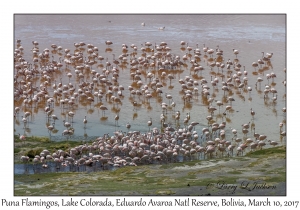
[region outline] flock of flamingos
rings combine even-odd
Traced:
[[[80,106],[93,106],[102,111],[102,118],[107,120],[107,114],[110,108],[115,111],[114,117],[115,125],[118,124],[120,110],[124,101],[124,93],[129,94],[133,112],[142,109],[141,103],[148,103],[155,99],[161,101],[161,113],[160,117],[161,127],[152,127],[152,118],[146,120],[149,128],[148,132],[132,131],[130,121],[126,125],[125,131],[117,130],[112,134],[106,134],[89,143],[83,144],[65,151],[61,150],[50,152],[45,148],[40,154],[31,159],[27,156],[22,156],[21,160],[25,163],[33,161],[33,170],[45,170],[51,166],[57,170],[68,168],[75,171],[80,169],[85,170],[88,165],[95,170],[121,166],[157,163],[168,163],[202,158],[206,159],[216,157],[242,156],[246,151],[262,149],[267,145],[276,146],[279,142],[268,140],[266,134],[260,134],[250,131],[250,122],[243,124],[241,128],[243,136],[238,138],[238,129],[231,128],[232,135],[226,134],[226,121],[217,124],[215,111],[225,115],[231,112],[234,99],[232,91],[247,92],[251,94],[252,88],[248,83],[248,73],[238,61],[239,52],[236,48],[232,50],[233,60],[223,60],[223,52],[219,47],[212,49],[206,46],[193,48],[183,41],[179,42],[178,47],[185,53],[182,57],[171,53],[171,49],[166,42],[156,43],[145,42],[140,46],[123,44],[120,49],[122,53],[117,57],[113,54],[113,61],[98,54],[99,50],[96,46],[82,42],[74,43],[75,51],[52,44],[49,49],[40,49],[38,41],[32,41],[32,60],[26,61],[23,56],[24,49],[20,40],[16,40],[16,47],[14,53],[14,96],[15,106],[14,119],[21,119],[25,130],[30,122],[30,116],[34,114],[31,109],[44,109],[47,120],[47,128],[51,140],[51,132],[55,131],[55,122],[60,119],[55,115],[58,111],[66,113],[66,117],[63,121],[64,129],[62,133],[67,139],[72,138],[74,131],[72,124],[74,120],[81,121],[85,128],[90,120],[85,116],[82,120],[75,119],[75,110]],[[199,135],[195,129],[199,122],[191,121],[189,112],[184,117],[176,108],[176,100],[164,89],[168,85],[181,85],[182,97],[184,104],[189,104],[195,98],[201,98],[203,105],[207,107],[207,125]],[[262,53],[258,60],[251,64],[255,71],[266,67],[271,64],[272,53]],[[125,87],[119,83],[120,69],[128,68],[133,83],[129,86]],[[264,98],[276,103],[277,97],[277,90],[270,85],[266,85],[263,92]],[[261,87],[261,82],[265,79],[275,81],[276,73],[268,72],[265,77],[257,77],[256,87]],[[219,86],[225,94],[222,101],[214,100],[214,90]],[[183,78],[176,81],[176,72],[192,72]],[[287,135],[283,128],[285,123],[285,118],[279,125],[282,138]],[[106,52],[112,52],[111,46],[114,42],[106,41]],[[211,76],[208,80],[202,76],[202,71],[210,71]],[[254,121],[256,111],[251,109],[248,117]],[[26,144],[26,135],[19,134],[19,138]],[[172,115],[174,123],[169,123],[167,115]],[[202,58],[207,62],[207,66],[199,65]],[[279,82],[286,87],[286,80]],[[286,108],[281,108],[285,115]],[[66,76],[65,82],[61,79]],[[167,102],[163,102],[163,97]]]

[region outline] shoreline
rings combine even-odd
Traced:
[[[199,196],[218,195],[266,195],[271,196],[286,195],[286,146],[273,147],[275,148],[264,149],[264,152],[259,151],[239,157],[225,158],[183,162],[159,165],[157,164],[122,167],[113,171],[102,171],[89,173],[85,172],[68,172],[14,175],[14,196],[23,195],[29,196],[32,195],[103,195],[107,196],[114,195],[191,195]],[[62,194],[58,192],[57,188],[63,189]],[[262,185],[271,187],[265,190]],[[55,184],[51,181],[55,179]],[[233,191],[234,186],[236,186],[234,192]],[[272,185],[276,187],[271,189]],[[253,190],[246,190],[249,188]],[[257,187],[255,188],[255,182]]]

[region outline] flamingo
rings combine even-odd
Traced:
[[[247,144],[241,144],[237,149],[238,152],[237,153],[238,156],[240,152],[242,156],[243,155],[243,151],[246,150],[244,149],[248,147]]]
[[[150,128],[152,124],[152,118],[149,118],[151,119],[147,122],[149,129],[150,132]]]
[[[283,131],[279,134],[283,137],[287,136],[286,135],[286,131]]]
[[[51,142],[51,133],[54,128],[55,124],[54,121],[52,124],[47,127],[49,134],[50,137],[49,138]]]
[[[267,144],[262,140],[257,140],[258,147],[260,147],[260,149],[263,149],[261,148]]]
[[[278,142],[270,140],[267,141],[271,143],[269,144],[273,146],[273,147],[279,144],[278,143]]]
[[[112,42],[108,40],[109,41],[105,41],[105,44],[108,46],[113,44],[113,42]]]
[[[104,117],[105,115],[105,111],[108,110],[106,106],[102,105],[100,106],[100,110],[102,110],[102,117],[104,112]]]
[[[25,118],[27,118],[32,114],[29,112],[25,112],[24,115]]]
[[[216,103],[219,107],[219,113],[220,111],[220,106],[224,105],[223,104],[221,101],[217,101]]]
[[[158,104],[161,104],[165,114],[162,118],[162,130],[160,131],[156,128],[151,132],[141,135],[134,132],[129,132],[130,126],[129,122],[125,125],[128,130],[127,135],[122,134],[115,132],[115,136],[111,138],[106,138],[104,142],[100,140],[93,146],[97,146],[101,144],[111,144],[116,146],[121,139],[124,144],[128,144],[127,151],[124,150],[124,155],[132,150],[133,153],[138,153],[137,151],[142,148],[144,153],[148,155],[150,161],[155,156],[161,156],[156,153],[152,156],[146,152],[146,147],[141,148],[142,142],[140,141],[155,143],[163,148],[160,150],[167,155],[166,149],[171,150],[176,146],[180,147],[183,145],[176,145],[178,139],[185,144],[184,148],[188,155],[193,154],[194,145],[190,142],[196,139],[197,141],[197,135],[191,129],[196,127],[197,122],[191,122],[189,126],[189,115],[186,116],[185,121],[185,126],[187,127],[181,129],[182,132],[172,130],[170,124],[171,118],[167,124],[168,117],[172,117],[165,111],[172,108],[172,112],[175,111],[175,98],[180,97],[177,93],[177,86],[175,89],[171,84],[172,80],[176,77],[175,75],[182,72],[175,67],[190,67],[196,71],[196,69],[202,67],[196,62],[200,62],[200,49],[192,49],[189,45],[184,42],[180,42],[181,46],[186,48],[187,52],[182,63],[183,57],[174,54],[170,52],[170,48],[167,48],[166,43],[156,44],[150,50],[151,42],[144,42],[145,49],[143,47],[140,58],[136,49],[130,54],[126,54],[125,50],[127,47],[124,43],[121,50],[123,54],[119,56],[119,65],[114,67],[108,64],[109,68],[105,68],[105,64],[97,66],[97,70],[92,70],[92,63],[97,60],[102,62],[103,57],[98,55],[98,49],[91,44],[87,44],[87,49],[81,48],[85,45],[82,42],[73,44],[78,49],[75,49],[74,54],[67,49],[61,53],[57,52],[53,53],[52,61],[48,58],[52,55],[48,48],[44,50],[41,56],[37,55],[38,49],[38,45],[34,45],[33,59],[35,64],[31,64],[25,61],[22,57],[22,50],[24,49],[19,46],[15,51],[16,58],[15,68],[17,72],[15,76],[15,93],[16,100],[15,105],[22,104],[20,108],[16,107],[15,114],[17,114],[22,107],[23,112],[28,111],[32,114],[32,118],[28,118],[26,113],[24,123],[24,127],[29,126],[29,120],[36,120],[35,115],[37,112],[43,112],[43,107],[47,106],[45,112],[53,120],[47,128],[51,137],[57,117],[50,112],[49,111],[58,107],[60,101],[63,101],[64,106],[62,111],[69,110],[65,113],[61,113],[62,117],[66,114],[73,119],[73,116],[70,116],[71,110],[68,109],[83,111],[82,108],[90,99],[91,103],[95,96],[96,97],[103,98],[105,93],[108,98],[106,101],[108,105],[104,104],[107,108],[103,108],[104,106],[100,103],[94,106],[101,107],[102,113],[111,108],[114,112],[119,113],[120,110],[115,109],[114,103],[122,104],[121,100],[125,98],[129,95],[129,92],[122,94],[121,84],[119,87],[119,68],[126,69],[127,64],[131,65],[130,69],[134,76],[135,80],[132,85],[135,93],[135,97],[134,108],[140,107],[140,110],[143,111],[144,102],[139,101],[142,95],[146,98],[152,95],[152,97],[157,99]],[[241,80],[242,76],[242,71],[240,71],[240,66],[236,58],[232,63],[229,58],[227,64],[234,66],[235,74],[231,76],[230,70],[226,79],[224,79],[227,75],[222,75],[224,94],[223,98],[219,101],[215,100],[219,95],[218,91],[213,91],[210,99],[207,83],[204,78],[193,75],[188,76],[184,79],[178,79],[182,89],[179,93],[184,95],[185,100],[190,99],[191,103],[183,105],[182,113],[185,113],[185,108],[194,109],[197,103],[192,103],[192,100],[196,99],[193,95],[197,90],[191,91],[194,87],[199,85],[197,80],[201,80],[201,83],[205,97],[202,101],[196,101],[209,106],[208,110],[211,115],[206,118],[208,120],[209,130],[202,133],[202,136],[206,136],[207,140],[211,140],[212,136],[211,133],[216,134],[219,129],[219,135],[214,137],[219,137],[220,139],[216,140],[215,149],[219,147],[223,149],[222,145],[225,145],[225,136],[224,125],[215,123],[222,115],[213,116],[214,112],[217,109],[211,106],[216,102],[220,113],[220,107],[224,103],[225,115],[231,109],[231,104],[234,99],[229,96],[233,96],[233,92],[229,88],[237,89],[238,85],[241,85],[240,88],[247,88],[250,98],[250,92],[251,90],[244,77],[244,85]],[[62,75],[66,78],[61,79],[59,84],[53,79],[58,77],[52,74],[57,72],[58,63],[54,59],[55,54],[60,54],[70,61],[70,67],[73,66],[75,67],[76,80],[74,84],[76,83],[75,87],[70,83],[73,79],[70,69],[66,69]],[[236,147],[241,146],[241,140],[245,140],[249,147],[254,141],[247,139],[248,129],[249,125],[245,125],[239,131],[244,133],[244,138],[237,138],[236,132],[233,139],[234,145],[236,140]],[[170,79],[169,93],[167,95],[173,94],[173,98],[167,97],[169,101],[169,106],[161,101],[163,98],[157,96],[162,93],[164,86],[169,83],[168,79]],[[64,121],[65,130],[63,135],[69,136],[75,131],[70,128],[73,126],[70,119],[66,118],[71,124]],[[221,62],[226,63],[223,58],[217,57],[219,58],[207,60],[208,65],[211,63],[219,68],[221,66]],[[211,77],[212,83],[210,84],[217,86],[220,73],[216,74],[213,72],[210,73],[216,78]],[[258,70],[261,75],[265,76],[263,71],[272,66],[270,64],[266,59],[261,58],[266,64],[265,68]],[[149,87],[143,86],[141,78],[147,75],[150,80]],[[31,98],[35,98],[36,108],[35,110],[29,110],[30,100],[34,100]],[[159,72],[154,70],[150,72],[147,68],[150,67],[150,63],[154,63],[156,67],[158,67]],[[152,123],[155,119],[150,114],[151,118],[147,122],[149,132],[152,127]],[[40,77],[41,79],[40,83],[38,83],[39,87],[34,87],[36,84],[32,77]],[[173,116],[179,128],[180,112]],[[269,88],[274,97],[276,93],[274,88],[271,88],[277,83],[271,83]],[[285,122],[284,120],[280,126],[280,133],[281,137],[286,135],[282,128]],[[119,114],[115,115],[115,125],[118,125]],[[267,76],[272,79],[276,77],[275,73],[271,73]],[[70,84],[63,85],[63,80],[68,81],[68,76]],[[57,100],[55,107],[51,99],[52,97]],[[205,48],[203,52],[212,52],[210,48]],[[249,83],[251,75],[246,72],[244,66],[244,75],[249,75]],[[86,128],[86,115],[83,120],[84,128]],[[35,58],[39,62],[41,61],[42,65],[38,68],[38,63],[36,63]],[[109,46],[113,43],[111,41],[104,42]],[[251,108],[251,115],[254,120],[254,112]],[[107,152],[111,157],[112,154],[104,150],[101,156]],[[194,50],[194,59],[192,58],[192,54],[188,54]],[[220,55],[221,50],[217,49],[215,51]],[[229,115],[225,120],[229,122],[234,119],[228,119]],[[270,59],[270,55],[265,54],[266,58]],[[255,62],[254,68],[258,67],[258,63]],[[256,136],[257,140],[261,139],[260,135]],[[54,50],[60,50],[59,45]],[[74,93],[76,89],[78,84],[78,92]],[[251,128],[255,126],[252,120]],[[204,58],[205,62],[208,57],[205,55]],[[91,109],[87,113],[94,113]],[[118,91],[120,91],[118,100],[117,101]],[[227,97],[225,91],[229,92]],[[78,102],[77,104],[76,101],[79,95]],[[229,107],[226,103],[231,103]],[[260,106],[255,106],[256,110]],[[175,151],[179,154],[179,149]],[[83,57],[87,54],[88,58]],[[168,146],[172,147],[171,149],[166,147]],[[118,64],[115,60],[113,63]],[[135,156],[143,157],[136,154]],[[87,162],[88,158],[84,157]],[[17,99],[21,99],[18,103]],[[113,105],[113,107],[109,107],[107,106]],[[234,112],[230,112],[235,116]],[[18,138],[22,138],[20,134]],[[77,150],[81,152],[85,150]],[[132,102],[131,97],[129,102]],[[151,52],[150,55],[146,53]],[[106,57],[110,55],[107,53]],[[126,63],[127,60],[131,62]],[[177,75],[181,77],[180,73]],[[116,156],[117,152],[113,155]],[[182,104],[180,103],[176,107]],[[73,104],[71,106],[65,106]],[[137,116],[136,112],[134,116]],[[50,84],[55,82],[55,84]],[[79,154],[83,156],[84,154]],[[118,163],[116,164],[123,165]]]
[[[284,107],[283,106],[282,111],[284,113],[284,117],[286,114],[286,107]]]
[[[246,144],[250,144],[254,141],[250,138],[247,138],[246,140]]]
[[[119,115],[120,114],[117,114],[114,119],[115,119],[115,127],[118,125]]]
[[[249,93],[249,97],[250,96],[252,89],[252,87],[248,86],[247,89]]]
[[[235,138],[237,135],[237,130],[236,129],[232,129],[231,127],[232,132],[234,135]]]
[[[85,129],[86,127],[87,121],[86,116],[85,116],[83,120],[84,126]]]
[[[64,126],[68,129],[71,125],[70,123],[64,120],[63,119]]]
[[[273,103],[275,103],[277,100],[277,93],[276,96],[272,98]]]
[[[169,106],[170,104],[170,100],[172,100],[172,95],[166,93],[165,96],[169,101]]]
[[[17,116],[20,110],[20,107],[15,107],[15,113]]]
[[[126,127],[128,130],[128,132],[131,127],[131,124],[128,122],[127,121]]]
[[[174,76],[170,74],[167,75],[169,76],[167,76],[170,81],[170,86],[171,84],[171,80],[174,79]]]
[[[258,67],[258,63],[257,62],[253,62],[252,64],[252,68],[253,66],[256,72],[256,67]]]
[[[73,122],[73,118],[75,114],[74,112],[70,111],[69,110],[68,115],[71,119],[72,124]]]
[[[55,124],[55,120],[58,120],[58,117],[56,115],[52,115],[52,118]]]
[[[26,118],[22,116],[22,120],[24,125],[24,130],[26,127],[27,123],[27,119]]]
[[[261,87],[261,83],[263,80],[260,76],[259,78],[258,76],[257,81]],[[256,84],[257,84],[257,83],[256,82]]]
[[[236,56],[237,59],[237,55],[239,54],[239,51],[235,49],[233,49],[233,52]]]
[[[183,48],[184,47],[186,43],[185,41],[181,41],[180,44]]]
[[[233,155],[233,150],[235,147],[235,145],[228,145],[227,150],[228,148],[228,155],[229,157],[229,152],[231,152],[232,157]]]
[[[69,136],[73,135],[73,130],[71,129],[67,130],[64,130],[62,134],[63,136],[66,135],[67,135],[67,141],[69,138]]]
[[[254,119],[255,112],[251,109],[253,108],[249,109],[251,110],[250,114],[251,112],[252,119]]]
[[[25,144],[26,138],[26,136],[24,135],[20,135],[20,133],[17,135],[19,135],[19,139],[25,143],[22,144]]]
[[[24,161],[25,165],[25,171],[29,170],[28,169],[27,166],[29,159],[29,157],[27,156],[21,156],[21,158],[20,158],[23,163]]]
[[[231,107],[232,105],[232,101],[236,101],[235,100],[232,96],[229,96],[228,99],[230,102]]]
[[[283,123],[281,122],[279,123],[280,131],[280,133],[283,126]]]

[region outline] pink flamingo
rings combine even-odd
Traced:
[[[25,145],[26,136],[22,135],[19,134],[19,139],[24,142]]]

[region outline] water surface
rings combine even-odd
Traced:
[[[164,41],[171,49],[170,53],[181,57],[186,54],[187,50],[181,50],[180,41],[184,41],[195,50],[197,45],[201,52],[201,60],[199,64],[205,68],[201,76],[207,80],[211,95],[215,100],[212,105],[218,108],[215,101],[222,100],[223,94],[220,81],[215,91],[210,83],[211,77],[215,77],[207,64],[203,51],[203,45],[216,49],[218,45],[223,51],[223,58],[225,62],[229,59],[234,60],[235,56],[232,49],[239,49],[238,61],[248,72],[248,84],[253,90],[251,94],[245,92],[239,93],[238,89],[233,89],[232,96],[235,100],[232,104],[233,111],[226,115],[222,114],[229,103],[225,103],[215,112],[214,121],[218,123],[227,121],[226,130],[228,139],[232,138],[231,128],[238,129],[238,137],[243,137],[241,125],[250,122],[252,126],[256,128],[255,132],[267,135],[268,139],[277,141],[282,143],[278,123],[284,122],[284,114],[281,109],[286,106],[285,94],[286,90],[282,82],[286,78],[283,70],[286,66],[286,15],[114,15],[15,15],[14,25],[14,33],[15,39],[21,39],[24,50],[23,58],[32,64],[32,41],[38,41],[40,52],[46,48],[51,49],[52,43],[75,51],[74,42],[84,42],[98,47],[100,55],[112,62],[114,53],[117,58],[122,52],[122,44],[135,44],[138,48],[137,57],[141,56],[141,44],[148,42],[159,44]],[[80,140],[85,139],[90,139],[119,130],[127,131],[126,125],[128,121],[131,125],[131,130],[148,131],[147,121],[152,118],[152,127],[161,127],[160,117],[162,113],[161,102],[170,103],[165,97],[165,93],[171,94],[176,105],[174,111],[181,111],[179,126],[184,127],[183,120],[187,112],[191,117],[190,122],[195,121],[200,123],[195,129],[200,134],[203,127],[207,127],[206,117],[210,114],[201,96],[195,97],[189,103],[185,103],[182,99],[183,94],[178,80],[189,76],[200,83],[200,77],[195,77],[191,71],[191,66],[189,62],[187,67],[183,67],[174,73],[175,78],[170,85],[169,80],[165,81],[161,98],[153,97],[148,104],[143,98],[132,98],[127,87],[133,83],[130,76],[130,64],[123,68],[118,67],[120,71],[119,84],[124,86],[122,103],[117,108],[106,100],[101,101],[109,108],[105,114],[107,118],[103,118],[96,100],[93,105],[81,104],[72,110],[75,114],[73,121],[74,134],[72,138]],[[22,105],[23,99],[16,99],[14,104],[22,108],[15,120],[14,128],[16,134],[20,133],[30,136],[49,136],[46,125],[49,125],[42,105],[37,108],[26,108]],[[57,141],[66,137],[61,135],[64,129],[63,120],[68,120],[66,108],[62,110],[58,102],[54,108],[54,113],[60,118],[55,123],[56,132],[51,134],[51,139]],[[52,84],[61,78],[64,85],[70,81],[66,75],[70,71],[73,75],[70,82],[78,87],[78,81],[75,76],[75,68],[70,66],[68,71],[65,66],[61,69],[61,73],[54,76],[48,89],[50,95],[53,94]],[[251,64],[262,57],[262,52],[274,53],[270,64],[266,69],[255,72]],[[272,103],[272,93],[268,100],[264,100],[263,90],[267,83],[277,90],[278,97],[276,103]],[[23,129],[21,117],[28,110],[31,114],[27,129]],[[175,127],[174,114],[170,108],[166,116],[169,124]],[[266,74],[277,73],[273,83],[267,81]],[[141,105],[137,111],[133,111],[132,100],[136,100]],[[112,41],[111,52],[107,52],[105,42],[108,40]],[[261,88],[255,86],[258,77],[263,77]],[[93,69],[102,74],[104,67],[98,67],[94,64]],[[116,128],[114,119],[117,112],[119,116],[118,125]],[[250,112],[251,107],[256,113],[253,121]],[[88,121],[85,129],[83,123],[84,115]],[[145,86],[148,82],[143,74],[142,81]],[[53,59],[58,61],[60,56],[56,52]],[[39,86],[42,81],[38,78],[34,85]],[[141,69],[145,74],[153,69]],[[224,69],[225,80],[230,76]],[[253,130],[249,130],[248,136],[253,137]],[[165,26],[164,31],[157,28]],[[217,73],[218,69],[214,67],[213,71]],[[129,46],[128,53],[133,51]],[[86,80],[91,81],[91,76]],[[201,85],[198,92],[201,93]],[[218,74],[217,78],[222,81]],[[86,49],[84,52],[87,58]],[[140,25],[144,22],[145,26]]]

